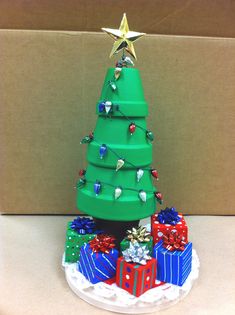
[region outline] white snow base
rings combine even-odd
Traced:
[[[111,285],[102,282],[95,284],[90,283],[77,269],[77,263],[65,263],[63,258],[62,266],[64,267],[65,271],[66,279],[71,289],[81,298],[87,302],[97,307],[114,312],[129,314],[138,314],[149,313],[169,307],[177,303],[185,297],[190,291],[195,281],[198,277],[200,264],[198,256],[195,249],[193,249],[192,256],[192,270],[182,287],[166,283],[155,288],[149,290],[139,297],[135,297],[126,291],[118,287],[115,283]]]

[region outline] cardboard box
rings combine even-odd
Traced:
[[[106,27],[115,28],[119,25],[121,16],[126,12],[130,26],[133,30],[137,30],[151,34],[183,35],[229,37],[235,37],[235,2],[228,0],[199,0],[195,1],[181,0],[93,0],[32,0],[28,1],[22,0],[0,0],[0,28],[5,29],[51,30],[90,31],[95,32],[100,31],[101,27]]]
[[[79,144],[81,138],[94,128],[96,120],[95,106],[99,96],[107,68],[114,65],[115,59],[108,58],[114,41],[102,33],[84,32],[54,31],[0,30],[0,103],[1,107],[0,124],[1,159],[0,190],[1,202],[0,209],[1,213],[42,213],[61,214],[78,213],[75,207],[75,185],[79,169],[86,167],[86,147]],[[173,206],[188,214],[235,214],[234,183],[235,173],[234,162],[235,148],[234,144],[235,82],[235,38],[219,38],[180,36],[147,35],[135,44],[138,60],[135,65],[140,69],[146,98],[149,108],[148,126],[154,132],[156,140],[153,145],[154,166],[158,169],[160,177],[158,188],[164,195],[165,206]],[[99,26],[119,27],[121,14],[117,14],[117,24],[110,25],[105,19],[99,19]],[[143,31],[141,25],[129,24],[133,30]]]

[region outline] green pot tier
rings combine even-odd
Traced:
[[[104,82],[100,98],[97,104],[96,113],[101,116],[107,116],[103,113],[99,113],[98,105],[102,101],[107,100],[111,102],[120,106],[120,110],[125,113],[126,116],[139,117],[146,117],[148,114],[148,106],[145,100],[139,70],[135,68],[123,68],[119,79],[115,81],[113,77],[115,68],[110,68],[107,72]],[[117,88],[114,92],[109,85],[108,81],[112,81],[116,84]],[[113,115],[116,116],[122,116],[118,111],[114,111]]]

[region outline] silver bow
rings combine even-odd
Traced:
[[[145,265],[147,264],[147,260],[151,260],[153,258],[147,254],[149,254],[149,250],[148,250],[146,245],[142,246],[137,242],[133,243],[130,242],[130,247],[123,251],[122,253],[125,261],[130,262],[136,263],[138,264]]]

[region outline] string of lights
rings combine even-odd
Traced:
[[[142,202],[146,202],[147,200],[147,193],[150,194],[154,194],[155,197],[160,204],[162,204],[163,200],[162,194],[161,193],[156,191],[150,190],[137,189],[128,187],[124,187],[120,185],[117,186],[110,183],[105,182],[97,180],[95,181],[90,180],[85,178],[85,176],[79,180],[76,186],[77,189],[82,189],[85,185],[86,183],[90,183],[94,185],[94,192],[97,197],[102,191],[102,187],[107,186],[113,187],[114,189],[114,198],[117,199],[122,195],[123,190],[127,190],[137,192],[139,197]]]
[[[132,167],[136,169],[137,173],[137,181],[139,182],[144,173],[144,171],[150,171],[152,176],[158,180],[158,173],[156,169],[147,167],[148,168],[142,168],[138,167],[129,161],[119,154],[108,145],[107,144],[103,144],[99,141],[96,140],[93,133],[90,133],[90,135],[86,136],[81,140],[81,144],[93,142],[97,143],[100,147],[99,151],[100,157],[102,160],[106,156],[108,151],[112,152],[118,159],[117,161],[116,170],[117,171],[125,164],[131,165]]]
[[[128,129],[132,136],[135,131],[137,127],[138,128],[145,132],[147,138],[151,141],[155,140],[154,139],[154,137],[153,132],[139,125],[135,122],[132,121],[134,120],[124,114],[120,109],[120,105],[114,104],[110,101],[103,101],[98,104],[98,109],[100,113],[106,113],[107,117],[112,117],[110,116],[115,110],[119,112],[123,118],[125,118],[129,123]]]
[[[77,182],[76,188],[81,189],[88,183],[93,184],[94,190],[95,195],[98,196],[102,191],[102,187],[108,186],[114,188],[113,196],[116,201],[122,194],[123,190],[127,190],[137,192],[139,199],[143,202],[147,202],[147,194],[153,194],[158,202],[162,205],[163,199],[162,194],[158,191],[138,189],[129,187],[124,187],[120,185],[116,185],[98,180],[94,181],[86,178],[86,170],[82,169],[84,170],[80,170],[79,174],[82,178]],[[109,151],[117,157],[116,171],[122,168],[125,163],[131,166],[136,169],[137,181],[138,183],[143,175],[145,171],[149,171],[154,178],[158,179],[158,174],[157,170],[149,167],[145,168],[140,168],[135,165],[131,162],[127,160],[108,145],[101,142],[94,137],[94,133],[92,132],[87,136],[86,136],[81,140],[80,144],[94,142],[99,145],[99,154],[101,159],[104,159]],[[115,117],[111,115],[116,111],[119,112],[121,116],[127,120],[129,124],[128,128],[131,135],[135,132],[136,128],[138,128],[144,132],[148,140],[153,141],[154,137],[152,131],[146,129],[135,122],[129,117],[120,109],[120,105],[114,104],[109,100],[105,100],[98,104],[98,109],[99,113],[105,113],[108,118]],[[116,82],[120,77],[123,66],[128,66],[125,64],[134,65],[130,58],[123,55],[122,59],[117,63],[114,72],[112,79],[108,81],[106,85],[106,89],[104,94],[106,97],[107,93],[108,87],[110,87],[114,93],[117,89]]]

